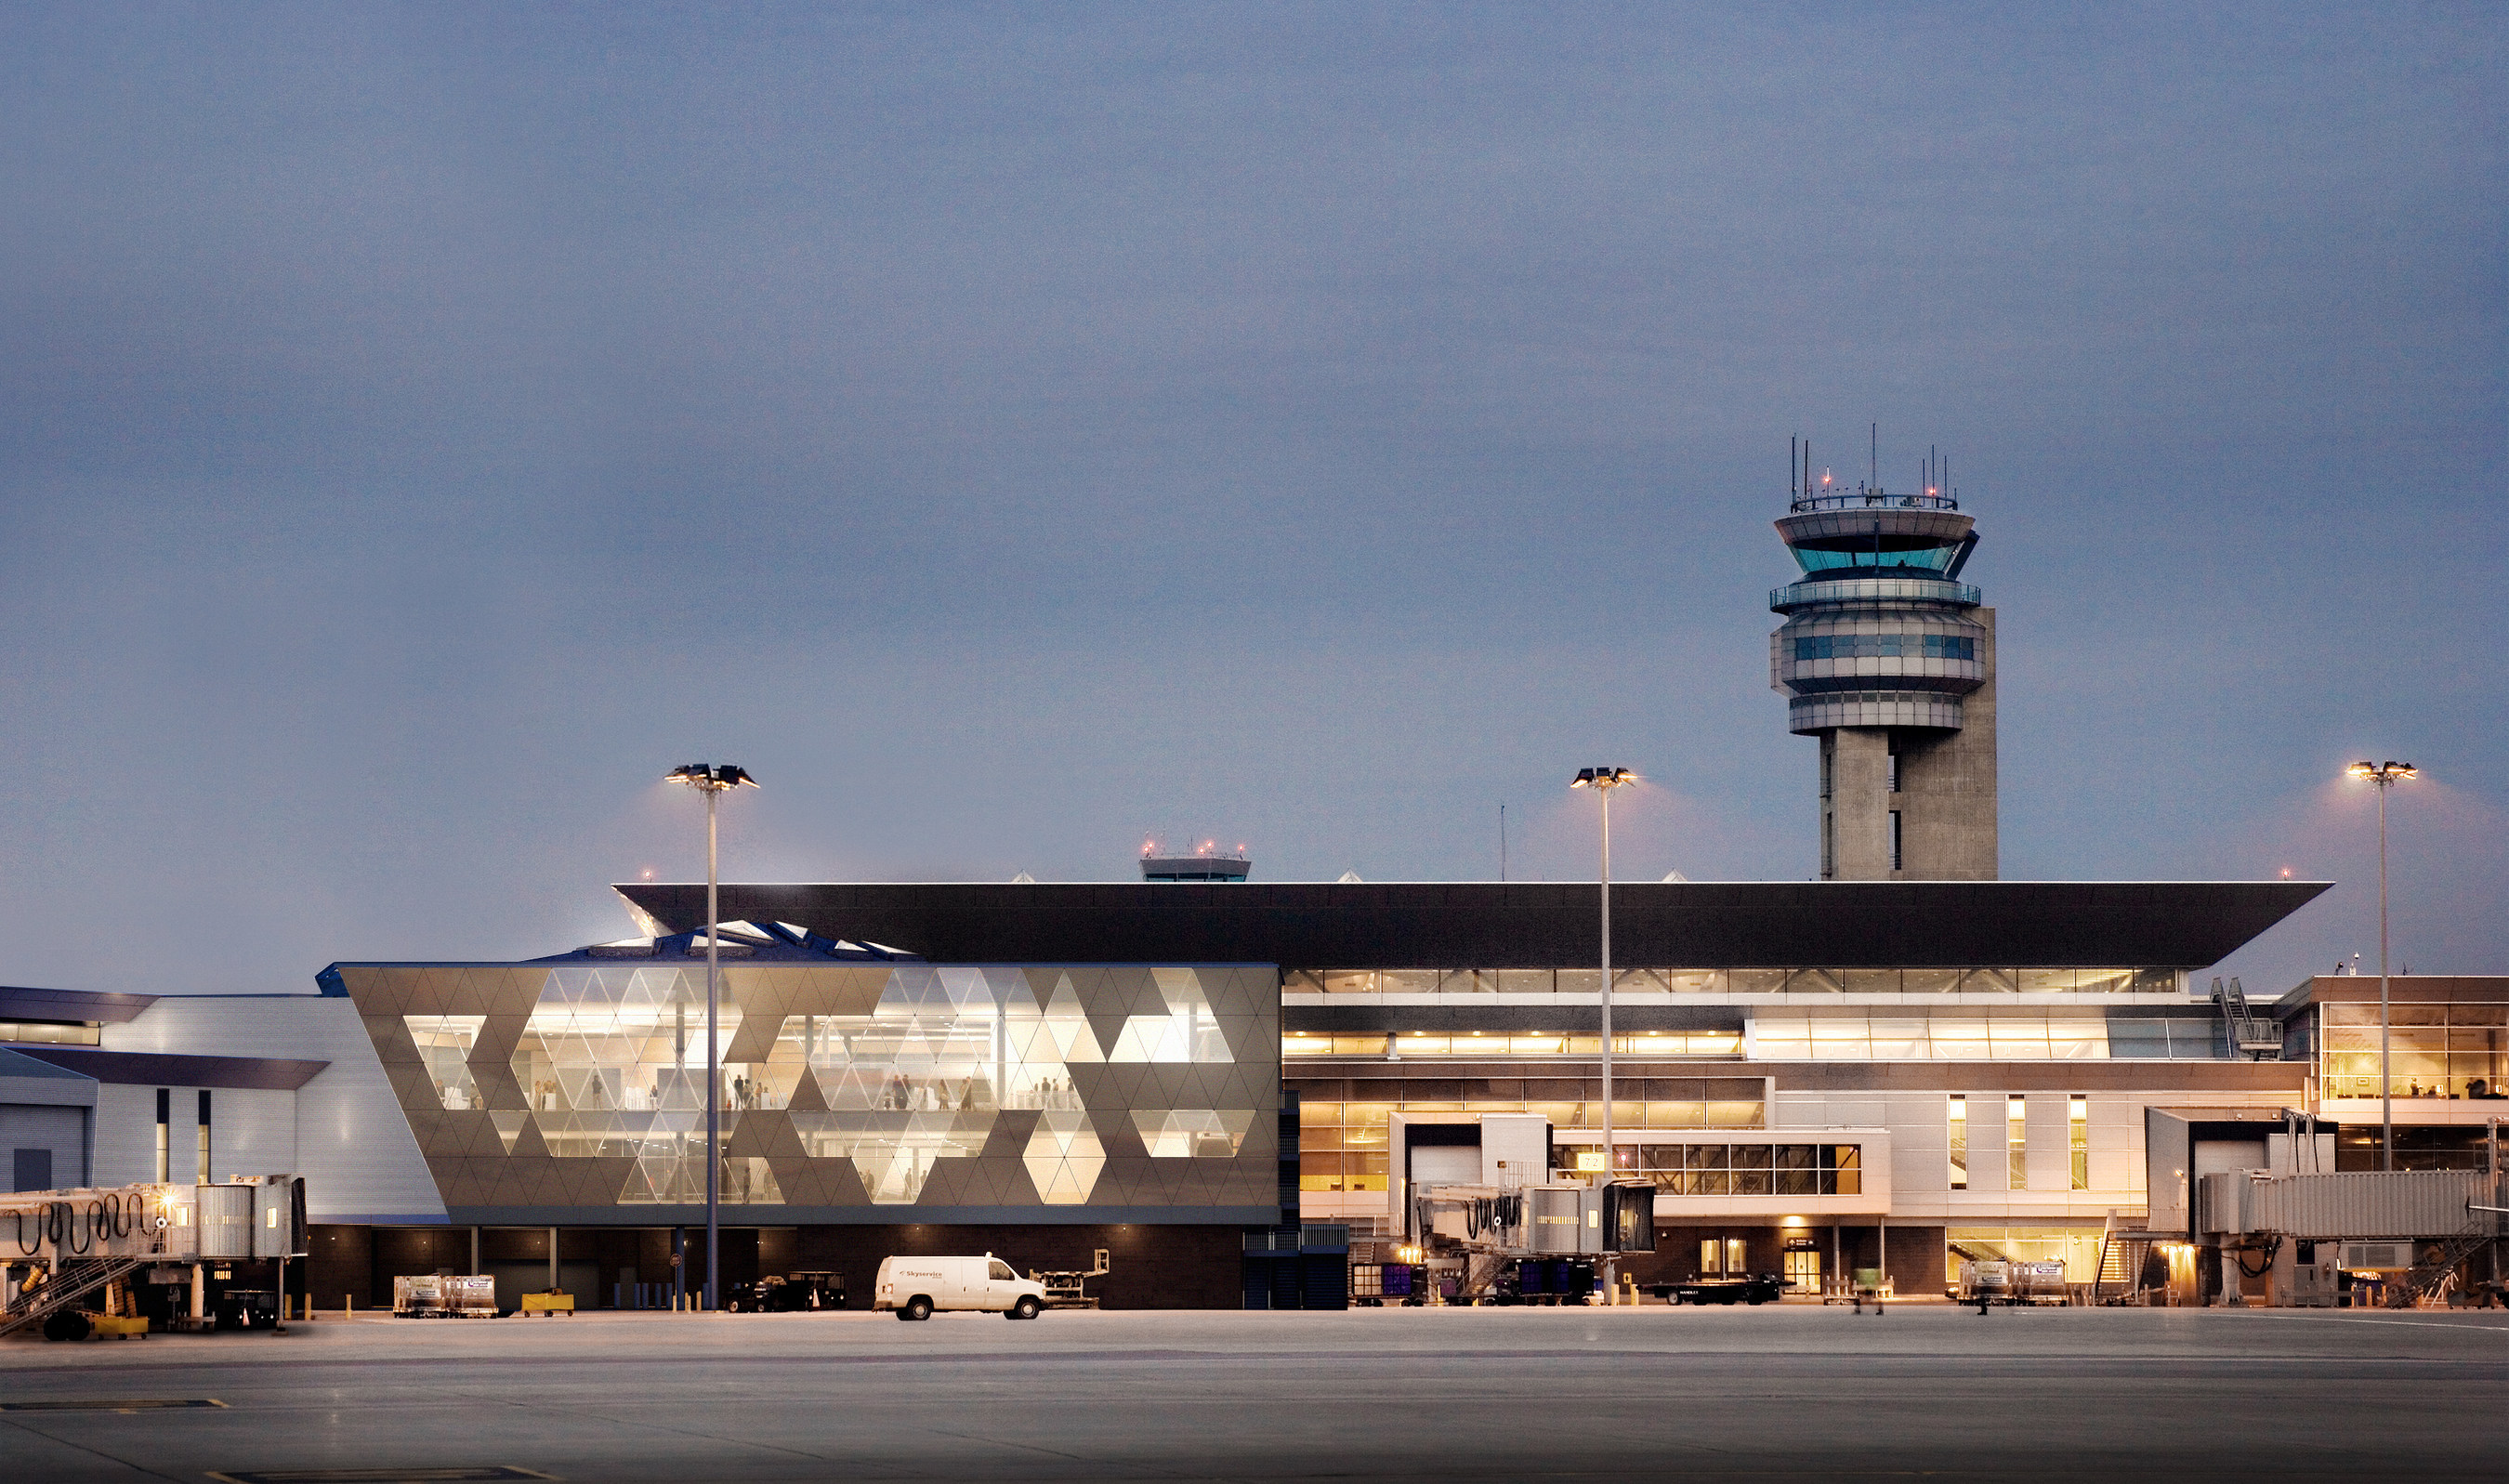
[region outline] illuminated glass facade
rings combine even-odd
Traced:
[[[739,1207],[949,1207],[959,1212],[1034,1207],[1205,1212],[1214,1220],[1272,1219],[1278,1208],[1273,1128],[1279,1105],[1277,971],[1269,966],[1144,965],[955,966],[907,961],[834,963],[727,963],[717,1022],[722,1200]],[[703,1202],[707,1110],[705,973],[701,959],[654,952],[641,961],[508,966],[337,966],[343,988],[358,1007],[450,1210],[482,1214],[563,1207],[563,1220],[598,1219],[595,1208],[684,1207]]]
[[[1762,968],[1704,969],[1614,968],[1614,996],[1692,995],[1723,998],[1774,994],[1914,994],[2178,993],[2183,989],[2183,973],[2165,968]],[[1599,994],[1601,971],[1592,968],[1414,969],[1291,969],[1284,975],[1284,994],[1479,995]]]
[[[2509,1077],[2509,1003],[2391,1002],[2388,1018],[2389,1094],[2396,1098],[2498,1100]],[[2379,1097],[2379,1008],[2373,1002],[2319,1005],[2316,1034],[2323,1096],[2371,1099]]]

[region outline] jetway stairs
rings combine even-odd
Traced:
[[[143,1256],[123,1255],[65,1261],[41,1284],[19,1293],[0,1317],[0,1338],[4,1338],[30,1324],[36,1324],[153,1260]]]
[[[2217,975],[2212,982],[2212,998],[2221,1009],[2232,1051],[2238,1056],[2261,1059],[2280,1059],[2284,1035],[2281,1025],[2269,1017],[2257,1015],[2248,1001],[2239,978],[2233,976],[2227,983]]]
[[[2388,1308],[2410,1308],[2418,1300],[2437,1291],[2448,1278],[2469,1259],[2496,1240],[2493,1217],[2482,1216],[2436,1247],[2435,1253],[2407,1271],[2390,1285]]]
[[[2416,1263],[2391,1286],[2390,1307],[2405,1308],[2435,1292],[2469,1260],[2504,1236],[2503,1205],[2509,1205],[2509,1180],[2496,1173],[2491,1176],[2490,1205],[2468,1201],[2468,1224],[2440,1244],[2427,1259]]]
[[[2146,1230],[2116,1230],[2104,1233],[2099,1262],[2092,1289],[2093,1304],[2114,1305],[2131,1303],[2143,1289],[2143,1280],[2156,1237]]]

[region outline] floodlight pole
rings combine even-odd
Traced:
[[[705,792],[707,841],[706,1062],[706,1270],[704,1308],[711,1313],[718,1308],[720,1169],[718,1010],[719,932],[717,802],[721,788],[706,788]]]
[[[717,801],[720,794],[731,788],[757,785],[741,766],[726,764],[687,764],[667,775],[669,780],[683,782],[698,790],[705,797],[707,855],[706,969],[706,1157],[705,1161],[706,1239],[706,1271],[700,1309],[712,1312],[719,1307],[720,1109],[719,983],[719,900]]]
[[[2350,765],[2348,773],[2371,782],[2377,787],[2378,806],[2378,837],[2379,991],[2381,1139],[2381,1170],[2393,1170],[2392,1088],[2390,1070],[2390,1009],[2387,860],[2387,793],[2393,783],[2417,776],[2417,769],[2409,762],[2387,761],[2376,763],[2364,761]]]
[[[1592,767],[1580,770],[1570,787],[1594,789],[1601,802],[1600,864],[1599,878],[1600,894],[1601,980],[1599,1000],[1601,1040],[1600,1066],[1602,1167],[1597,1192],[1607,1191],[1615,1176],[1615,1136],[1613,1121],[1613,1049],[1610,906],[1609,801],[1612,789],[1636,780],[1627,768]],[[1616,1253],[1608,1246],[1616,1238],[1613,1232],[1604,1232],[1601,1267],[1607,1303],[1616,1299]]]
[[[1609,812],[1611,788],[1597,788],[1601,805],[1600,853],[1600,935],[1601,943],[1600,1027],[1601,1033],[1600,1087],[1602,1101],[1601,1129],[1604,1148],[1603,1191],[1608,1192],[1615,1174],[1616,1152],[1613,1114],[1613,1009],[1611,957]],[[1607,1304],[1617,1301],[1616,1256],[1609,1250],[1617,1230],[1604,1232],[1603,1273]]]

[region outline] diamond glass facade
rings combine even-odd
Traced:
[[[1183,1209],[1241,1220],[1233,1208],[1276,1207],[1275,1127],[1279,1103],[1277,971],[1267,966],[956,966],[904,963],[726,965],[717,1018],[723,1201],[743,1206]],[[449,1208],[645,1207],[702,1203],[707,1107],[705,974],[700,961],[535,966],[341,966],[342,984],[359,1009]]]

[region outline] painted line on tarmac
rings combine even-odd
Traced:
[[[2474,1333],[2509,1336],[2509,1325],[2490,1323],[2451,1323],[2373,1318],[2354,1318],[2260,1311],[2259,1317],[2355,1325],[2372,1324],[2438,1329],[2457,1333]]]
[[[442,1467],[336,1468],[211,1471],[206,1477],[221,1484],[472,1484],[476,1481],[550,1481],[554,1476],[510,1465],[472,1465]]]
[[[225,1409],[226,1402],[213,1398],[149,1399],[122,1398],[35,1400],[0,1403],[0,1412],[106,1412],[132,1415],[145,1411],[210,1409]]]

